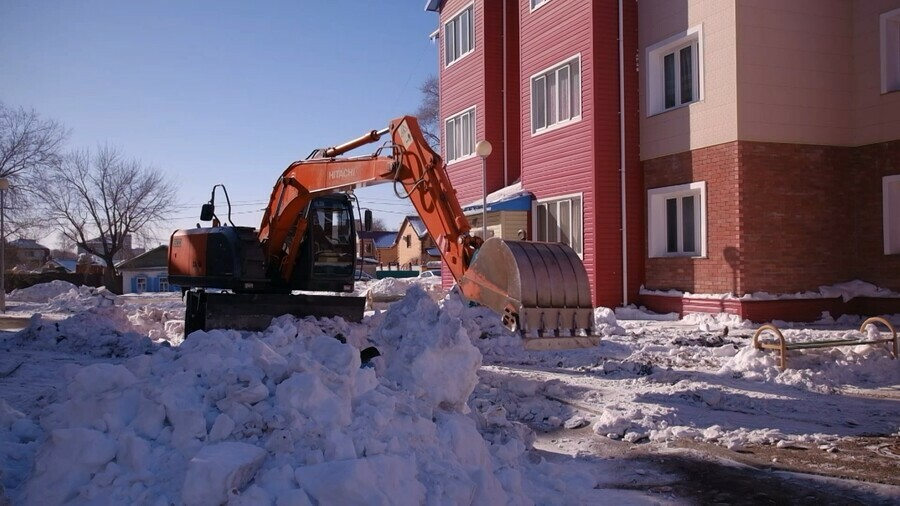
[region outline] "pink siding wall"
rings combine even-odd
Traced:
[[[502,33],[502,3],[474,1],[474,30],[475,44],[474,51],[458,60],[448,67],[444,66],[444,24],[472,2],[460,0],[446,1],[441,11],[441,35],[440,68],[442,137],[445,137],[444,122],[447,118],[474,106],[476,110],[476,140],[488,139],[493,147],[493,154],[486,159],[487,173],[487,192],[491,192],[503,187],[502,100],[503,96],[502,71],[503,54]],[[479,198],[482,194],[482,160],[476,156],[471,158],[449,163],[448,170],[459,200],[464,205]],[[446,157],[446,148],[442,146],[442,156]]]
[[[596,268],[594,213],[588,211],[596,205],[593,189],[593,137],[592,124],[594,103],[592,91],[593,84],[593,66],[591,24],[591,2],[570,2],[552,1],[531,13],[528,2],[520,2],[520,79],[522,154],[522,179],[524,188],[533,192],[537,200],[572,194],[582,194],[584,214],[583,221],[584,262],[593,285]],[[577,55],[581,57],[582,100],[581,121],[534,136],[531,131],[531,76]]]
[[[623,302],[621,208],[618,31],[618,6],[615,1],[571,2],[551,1],[532,13],[527,2],[521,5],[521,83],[522,184],[539,199],[580,193],[583,199],[584,261],[593,288],[595,304],[615,307]],[[637,77],[633,60],[637,45],[637,8],[634,2],[626,0],[624,24],[626,32],[626,103],[632,104],[626,113],[626,159],[629,244],[629,299],[635,298],[643,276],[643,186],[638,157]],[[581,57],[582,101],[581,120],[534,136],[531,132],[531,76],[577,55]]]
[[[541,200],[575,194],[583,197],[583,259],[591,281],[596,304],[615,306],[623,302],[619,109],[618,16],[616,1],[567,2],[554,0],[531,13],[528,2],[509,0],[490,2],[479,0],[474,3],[475,51],[445,68],[442,42],[440,52],[441,120],[475,106],[477,119],[476,138],[490,140],[494,151],[487,161],[487,184],[489,193],[521,177],[524,187]],[[638,80],[633,58],[637,48],[637,6],[633,0],[625,1],[626,59],[627,146],[626,157],[628,205],[629,299],[633,300],[643,279],[643,183],[638,156]],[[581,119],[534,136],[531,132],[531,76],[577,56],[581,63]],[[480,157],[450,163],[447,168],[462,204],[477,200],[482,193]],[[445,2],[441,11],[441,27],[471,2],[455,0]]]

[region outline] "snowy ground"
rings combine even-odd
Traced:
[[[107,292],[54,282],[9,294],[7,317],[18,318],[22,331],[0,333],[0,485],[0,504],[422,504],[742,504],[813,502],[824,504],[895,504],[900,502],[900,481],[895,472],[900,446],[900,365],[884,347],[862,346],[791,352],[791,369],[781,372],[773,354],[748,347],[754,327],[727,315],[677,318],[625,308],[597,311],[598,332],[605,336],[597,348],[559,352],[525,352],[490,311],[466,306],[452,295],[436,303],[434,285],[385,281],[371,288],[374,301],[406,296],[356,325],[335,319],[278,318],[265,332],[210,331],[182,337],[182,302],[172,294],[115,297]],[[789,340],[856,336],[860,318],[824,319],[802,327],[779,322]],[[374,344],[383,354],[363,365],[358,350]],[[888,318],[900,327],[900,314]]]

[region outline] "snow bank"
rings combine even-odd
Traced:
[[[477,429],[486,422],[467,407],[466,401],[476,385],[480,356],[461,321],[439,309],[423,290],[414,287],[388,311],[371,320],[372,332],[356,332],[340,319],[329,325],[309,319],[278,318],[267,331],[244,336],[234,331],[196,332],[178,348],[159,348],[154,354],[134,356],[121,365],[97,364],[75,369],[59,402],[49,407],[40,424],[49,436],[37,453],[34,471],[23,490],[24,503],[154,503],[219,504],[225,502],[295,504],[386,504],[531,503],[523,492],[518,463],[526,446],[521,440],[500,435],[493,445]],[[368,333],[382,355],[363,367],[358,349],[340,341],[364,341]],[[110,326],[127,324],[127,319],[109,312]],[[35,327],[30,333],[44,339],[42,331]],[[84,326],[101,328],[99,321]]]
[[[102,306],[88,309],[61,321],[45,320],[40,313],[33,314],[27,327],[4,340],[7,345],[28,349],[49,350],[81,354],[97,357],[129,357],[148,352],[153,346],[153,342],[144,334],[139,332],[131,323],[121,307],[113,306]]]
[[[73,290],[78,291],[79,287],[69,282],[61,280],[54,280],[50,282],[34,285],[30,287],[14,290],[7,295],[7,300],[11,301],[30,302],[40,302],[45,303],[55,297]]]

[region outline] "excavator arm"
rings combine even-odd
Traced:
[[[485,242],[470,234],[470,226],[461,208],[440,156],[429,147],[414,116],[404,116],[391,122],[387,129],[368,133],[342,145],[317,151],[311,158],[293,163],[283,173],[274,187],[259,229],[258,237],[270,268],[285,281],[290,279],[308,225],[301,212],[315,197],[377,183],[392,182],[405,193],[423,221],[464,296],[489,307],[500,314],[506,327],[523,333],[527,346],[535,348],[585,346],[596,344],[597,338],[592,337],[593,309],[587,275],[582,262],[571,248],[563,244],[504,240],[492,238]],[[349,158],[340,156],[353,149],[377,141],[385,134],[390,134],[390,156],[381,155],[380,149],[373,155]]]
[[[315,196],[343,191],[378,183],[392,182],[405,192],[440,249],[442,256],[456,279],[461,279],[471,261],[474,252],[480,244],[480,239],[469,235],[470,227],[457,200],[439,155],[428,146],[414,117],[406,116],[393,121],[388,128],[380,132],[374,131],[344,145],[318,151],[319,157],[295,162],[284,171],[274,187],[259,229],[259,237],[269,264],[278,266],[278,275],[285,280],[290,279],[307,223],[301,218],[301,212]],[[368,142],[377,142],[383,133],[391,133],[391,156],[374,155],[349,158],[336,158],[342,154]]]

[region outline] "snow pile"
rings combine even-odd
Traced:
[[[368,282],[360,294],[366,296],[370,304],[392,302],[401,299],[411,287],[415,286],[423,290],[428,293],[432,300],[438,301],[446,295],[442,287],[441,282],[439,277],[422,278],[415,277],[405,278],[399,278],[387,277],[379,280]],[[375,307],[378,309],[384,309],[381,307]]]
[[[196,332],[178,348],[162,348],[152,355],[135,356],[121,365],[95,364],[72,371],[62,401],[49,407],[40,424],[49,436],[37,453],[34,472],[24,488],[24,502],[35,504],[69,502],[218,504],[229,500],[239,504],[392,504],[527,503],[517,462],[525,450],[525,442],[505,432],[511,424],[504,419],[492,445],[477,430],[490,425],[476,413],[467,416],[466,400],[475,388],[480,357],[461,322],[438,308],[421,289],[411,288],[405,298],[375,320],[370,336],[383,354],[362,368],[358,349],[341,341],[365,340],[365,334],[336,319],[331,325],[345,332],[327,332],[312,319],[278,318],[266,332],[243,337],[237,331]]]
[[[651,290],[641,287],[639,292],[645,295],[658,295],[678,297],[689,297],[703,299],[717,299],[721,300],[734,299],[749,301],[805,299],[834,298],[840,297],[845,302],[857,297],[900,297],[900,293],[860,280],[852,280],[847,282],[830,285],[820,286],[818,290],[788,294],[771,294],[767,292],[754,292],[738,297],[731,293],[708,294],[704,293],[697,294],[675,290]]]
[[[679,317],[678,313],[657,314],[650,311],[643,307],[637,307],[632,305],[615,309],[615,314],[619,319],[667,321],[677,321]]]
[[[51,282],[35,285],[24,289],[16,290],[9,294],[8,300],[22,303],[17,305],[16,310],[20,312],[75,313],[95,307],[110,306],[117,304],[118,297],[104,287],[77,286],[65,281],[55,280]]]
[[[783,371],[778,367],[779,363],[776,352],[756,349],[750,343],[722,365],[719,374],[734,376],[753,381],[764,381],[793,386],[821,393],[832,393],[844,385],[868,386],[875,385],[900,385],[900,368],[889,352],[891,344],[830,347],[788,351],[788,368]],[[781,331],[788,342],[804,342],[823,341],[822,333],[809,330],[786,330]],[[830,339],[861,339],[866,335],[854,330],[828,334]]]
[[[819,291],[822,295],[822,297],[829,298],[841,297],[844,303],[856,297],[900,297],[900,294],[884,288],[881,288],[873,284],[858,280],[851,281],[830,286],[820,286]]]
[[[37,350],[48,350],[80,354],[96,357],[129,357],[149,352],[153,346],[152,341],[133,326],[122,308],[115,306],[103,306],[88,309],[61,321],[45,320],[40,313],[33,314],[27,327],[4,340],[4,345]]]
[[[150,305],[140,304],[123,306],[123,311],[127,312],[127,318],[136,330],[146,335],[155,342],[166,341],[174,345],[180,344],[183,340],[184,326],[184,303],[179,300],[170,303]]]
[[[380,300],[384,301],[391,300],[397,300],[403,297],[408,289],[415,284],[416,278],[399,278],[387,277],[368,284],[366,295],[372,300]]]
[[[14,503],[185,504],[542,504],[653,503],[663,496],[633,489],[637,472],[628,461],[591,458],[599,437],[674,450],[689,438],[740,451],[762,445],[792,446],[829,451],[845,437],[900,434],[900,405],[884,396],[900,382],[900,370],[884,345],[791,351],[789,369],[781,371],[774,352],[753,349],[748,324],[730,315],[693,315],[677,321],[662,321],[633,308],[621,312],[598,307],[593,317],[600,344],[586,349],[533,352],[522,350],[520,337],[506,330],[492,310],[468,304],[454,292],[437,304],[414,282],[387,311],[377,311],[359,324],[338,319],[277,317],[265,332],[210,331],[194,333],[178,347],[152,341],[179,341],[175,325],[184,309],[176,296],[143,297],[115,306],[95,307],[57,323],[36,315],[28,328],[0,342],[11,358],[0,355],[0,456],[1,505],[7,497]],[[858,337],[859,319],[823,319],[814,329],[781,327],[789,341]],[[551,455],[559,452],[578,457],[561,462]]]
[[[12,301],[45,303],[55,297],[73,290],[79,291],[79,287],[71,283],[61,280],[54,280],[50,282],[34,285],[30,287],[14,290],[7,295],[7,300]]]
[[[715,331],[719,331],[723,330],[727,327],[733,329],[747,329],[753,327],[754,324],[748,320],[742,320],[738,315],[727,313],[710,314],[708,313],[691,313],[684,316],[681,320],[685,324],[696,325],[701,332]]]

